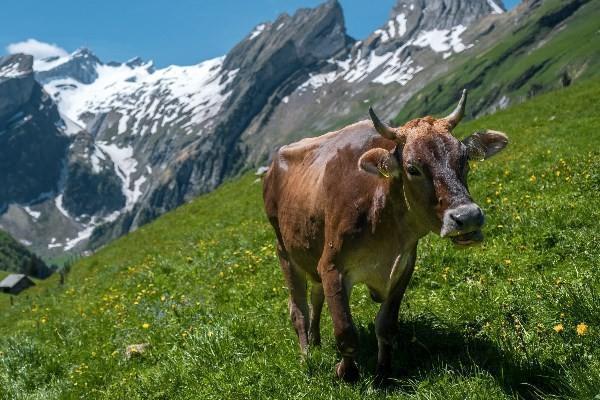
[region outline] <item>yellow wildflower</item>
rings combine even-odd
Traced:
[[[555,325],[553,328],[555,332],[560,333],[564,331],[564,327],[563,324],[559,323],[560,324]]]
[[[142,326],[143,329],[146,329],[150,328],[150,324],[148,323],[144,323]]]
[[[581,322],[583,323],[578,324],[576,328],[577,334],[580,336],[587,334],[588,328],[588,327],[585,323]]]

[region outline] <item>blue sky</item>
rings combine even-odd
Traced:
[[[10,44],[32,38],[44,42],[55,44],[69,52],[83,46],[91,48],[103,61],[124,61],[135,56],[154,60],[158,66],[173,64],[191,64],[224,54],[261,22],[273,20],[282,12],[292,13],[300,7],[314,7],[324,0],[81,0],[19,0],[7,2],[1,6],[4,17],[0,31],[0,54],[5,54]],[[358,39],[363,38],[386,21],[396,0],[340,0],[344,11],[349,34]],[[505,0],[505,5],[511,9],[519,0]]]

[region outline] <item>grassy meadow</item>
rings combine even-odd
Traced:
[[[0,399],[319,399],[423,399],[600,398],[600,113],[600,81],[596,80],[538,97],[526,103],[460,126],[457,132],[460,137],[482,127],[506,131],[511,141],[509,147],[494,159],[471,165],[470,190],[487,215],[486,240],[482,247],[458,251],[448,242],[431,235],[420,244],[417,268],[401,308],[394,362],[394,382],[383,388],[372,384],[377,352],[373,321],[378,307],[361,285],[353,292],[352,307],[361,342],[359,362],[363,378],[354,386],[336,381],[333,369],[338,360],[329,315],[325,309],[322,329],[323,345],[301,361],[296,338],[287,314],[287,294],[276,258],[274,236],[263,213],[260,182],[250,173],[166,215],[75,264],[63,287],[54,276],[16,298],[12,307],[7,295],[0,294]],[[147,352],[125,358],[127,345],[148,343]]]

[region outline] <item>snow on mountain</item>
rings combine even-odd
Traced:
[[[96,68],[97,78],[87,85],[72,78],[50,79],[43,87],[57,102],[60,112],[83,127],[88,123],[81,117],[87,113],[97,114],[111,112],[119,112],[122,116],[119,125],[119,134],[128,130],[133,134],[155,133],[157,128],[178,118],[187,118],[186,125],[190,134],[194,125],[200,124],[213,117],[230,93],[224,91],[227,85],[235,76],[235,71],[224,73],[221,68],[224,57],[220,57],[191,66],[172,66],[162,69],[154,70],[151,62],[142,64],[98,65]],[[154,124],[143,126],[138,123],[146,118],[154,119]],[[137,122],[128,125],[130,118]]]
[[[264,31],[267,26],[267,24],[259,24],[251,33],[249,39],[251,40],[255,38],[261,34]]]
[[[494,0],[487,0],[487,1],[489,5],[492,9],[494,14],[500,14],[504,13],[504,9],[494,2]]]
[[[27,74],[27,71],[24,71],[20,69],[20,65],[18,62],[14,62],[16,63],[7,64],[0,67],[0,79],[4,78],[5,79],[17,78],[23,76]]]

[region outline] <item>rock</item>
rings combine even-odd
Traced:
[[[127,361],[133,358],[140,357],[149,349],[150,345],[149,343],[143,343],[139,344],[136,344],[128,345],[125,350],[124,357]]]
[[[63,204],[70,214],[77,216],[85,215],[92,216],[105,216],[124,207],[127,202],[122,190],[122,182],[116,174],[114,164],[110,157],[100,148],[94,144],[93,136],[84,131],[75,136],[69,150],[66,179],[63,194]]]
[[[32,72],[33,58],[30,56],[22,54],[15,54],[0,58],[0,122],[12,116],[30,100],[35,83],[34,77]]]
[[[81,83],[88,84],[93,82],[98,77],[97,66],[102,65],[101,61],[97,57],[97,56],[88,49],[83,48],[74,52],[69,59],[64,62],[57,65],[56,67],[50,68],[59,57],[54,57],[43,60],[39,63],[42,70],[37,70],[35,74],[36,80],[43,84],[47,83],[55,79],[73,79]]]

